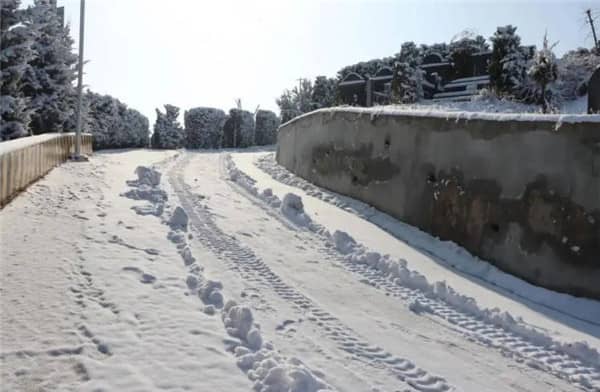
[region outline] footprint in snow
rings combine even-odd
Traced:
[[[155,282],[157,278],[153,275],[148,273],[143,272],[140,268],[131,266],[127,266],[122,268],[122,270],[127,272],[131,272],[137,275],[140,282],[146,284],[151,284]]]

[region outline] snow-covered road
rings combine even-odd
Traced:
[[[275,164],[272,152],[259,150],[247,152],[131,151],[96,153],[88,163],[68,163],[56,169],[0,211],[1,283],[1,390],[112,390],[281,391],[308,392],[323,390],[352,391],[600,391],[600,303],[541,290],[488,267],[454,245],[440,242],[360,203],[317,188],[297,178]],[[136,170],[139,165],[155,170]]]

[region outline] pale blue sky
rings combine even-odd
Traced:
[[[294,85],[299,77],[313,77],[320,74],[332,76],[343,66],[364,60],[391,55],[398,52],[402,42],[412,40],[418,44],[448,41],[458,33],[468,28],[488,38],[499,25],[514,24],[524,44],[540,44],[546,29],[551,41],[560,41],[555,50],[558,55],[578,46],[592,47],[593,41],[588,27],[584,22],[584,9],[591,8],[600,11],[599,2],[573,0],[551,1],[366,1],[320,1],[300,0],[296,1],[104,0],[87,0],[85,49],[86,67],[85,82],[95,92],[111,94],[147,115],[152,124],[155,118],[154,109],[170,102],[183,110],[198,106],[211,106],[227,110],[235,105],[235,98],[240,97],[245,108],[253,111],[256,106],[276,110],[275,98],[285,89]],[[77,40],[79,0],[58,0],[59,5],[65,5],[67,21],[72,25],[72,34]]]

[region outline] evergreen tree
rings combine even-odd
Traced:
[[[394,75],[392,81],[392,101],[399,103],[415,103],[423,97],[422,82],[422,72],[419,68],[411,67],[407,62],[396,62],[394,69]]]
[[[283,122],[287,122],[295,117],[313,110],[315,105],[313,102],[313,94],[314,88],[312,82],[308,79],[301,79],[299,85],[294,87],[292,90],[284,90],[283,94],[275,101],[280,108],[280,114]]]
[[[556,58],[552,50],[556,44],[550,46],[548,45],[547,34],[544,34],[543,46],[541,50],[537,51],[532,64],[528,71],[528,75],[537,83],[540,91],[538,101],[542,106],[544,113],[548,111],[549,103],[548,105],[547,88],[549,84],[557,80],[558,76],[558,71]]]
[[[33,57],[31,31],[23,17],[23,11],[19,10],[20,0],[2,0],[0,14],[0,141],[26,136],[29,132],[30,113],[27,100],[22,93],[22,80],[29,67],[29,62]]]
[[[278,99],[275,100],[280,109],[280,115],[283,123],[287,122],[296,117],[302,114],[299,109],[295,98],[292,91],[286,89]]]
[[[335,79],[324,76],[317,76],[313,85],[312,96],[311,95],[312,109],[314,110],[322,108],[331,107],[335,105],[337,84]]]
[[[412,67],[417,67],[421,62],[422,58],[420,50],[417,47],[414,42],[410,41],[404,42],[401,46],[401,50],[398,56],[398,61],[403,62],[408,64]]]
[[[74,89],[72,83],[76,77],[75,65],[78,57],[72,52],[73,41],[69,34],[69,27],[62,27],[62,22],[57,13],[56,4],[50,0],[35,0],[33,6],[28,8],[26,12],[28,21],[34,34],[33,49],[37,56],[30,62],[31,66],[25,74],[23,80],[23,92],[30,100],[30,107],[32,111],[31,126],[33,133],[63,131],[65,125],[74,110]]]
[[[154,127],[154,132],[152,138],[152,148],[170,149],[174,149],[183,147],[185,142],[185,134],[183,129],[177,120],[179,115],[179,108],[175,106],[167,104],[165,106],[165,111],[164,115],[159,109],[156,109],[157,118]]]
[[[526,49],[520,46],[520,38],[516,33],[517,28],[510,25],[502,27],[498,27],[491,39],[493,46],[490,64],[488,68],[491,84],[498,94],[519,94],[520,89],[522,89],[526,80],[528,64],[528,54]]]
[[[478,52],[483,52],[489,50],[489,46],[486,41],[485,38],[479,35],[475,36],[470,34],[463,33],[460,39],[454,40],[449,44],[449,58],[454,64],[455,75],[454,76],[458,78],[472,75],[471,60],[471,55]]]

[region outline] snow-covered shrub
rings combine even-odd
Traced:
[[[151,143],[153,148],[168,149],[174,149],[183,147],[185,140],[185,134],[183,129],[177,120],[179,115],[179,108],[172,105],[166,104],[164,114],[158,109],[156,109],[157,118],[154,127],[154,131],[152,136]]]
[[[23,76],[23,94],[29,98],[29,104],[32,111],[30,127],[34,134],[61,131],[65,129],[64,125],[73,113],[75,108],[73,81],[76,77],[76,71],[77,55],[73,53],[73,40],[70,36],[68,25],[63,27],[62,22],[57,13],[56,3],[49,0],[35,0],[33,5],[26,10],[26,23],[33,37],[32,48],[36,55],[30,62],[30,66]]]
[[[422,82],[422,71],[418,68],[410,66],[408,63],[402,62],[397,62],[394,67],[394,74],[391,85],[392,85],[392,100],[399,103],[415,103],[423,97]]]
[[[88,91],[84,96],[82,115],[82,127],[83,131],[92,133],[94,137],[93,141],[94,149],[118,148],[145,147],[148,145],[149,123],[148,119],[136,110],[129,108],[123,103],[111,96],[107,95],[102,95]],[[74,119],[70,120],[74,125]]]
[[[280,124],[280,120],[274,112],[266,110],[260,110],[256,113],[255,128],[255,139],[256,145],[264,145],[275,144],[277,141],[277,134],[278,128]]]
[[[248,147],[255,144],[254,137],[254,118],[252,113],[241,109],[230,109],[229,116],[224,125],[223,132],[224,132],[223,143],[223,147]]]
[[[558,72],[557,89],[564,100],[573,100],[587,93],[587,84],[593,72],[600,64],[600,55],[584,48],[579,49],[567,52],[558,62]]]
[[[222,143],[223,135],[223,127],[227,117],[224,111],[215,108],[201,107],[197,107],[184,112],[184,121],[186,137],[186,147],[191,148],[220,148]]]
[[[18,138],[29,134],[30,111],[27,100],[22,93],[22,79],[25,73],[30,71],[29,61],[33,58],[34,54],[32,47],[32,37],[31,30],[24,25],[23,11],[18,9],[20,0],[2,0],[0,20],[0,141]]]
[[[537,83],[536,96],[536,101],[542,104],[544,113],[548,110],[549,102],[547,95],[547,89],[548,85],[556,80],[558,76],[557,64],[556,57],[552,51],[553,45],[549,47],[547,37],[545,34],[542,49],[537,51],[531,66],[528,70],[528,76]]]

